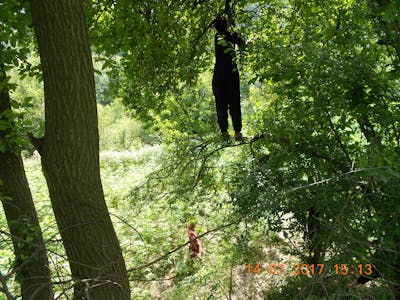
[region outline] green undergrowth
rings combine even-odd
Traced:
[[[328,276],[316,279],[309,276],[290,276],[286,274],[270,274],[270,265],[280,263],[291,266],[300,261],[287,250],[290,246],[290,240],[282,234],[273,233],[266,222],[261,220],[249,222],[244,221],[209,233],[201,238],[202,248],[202,256],[198,259],[190,259],[187,245],[167,255],[167,254],[187,242],[186,226],[189,221],[197,222],[196,231],[200,235],[232,221],[232,205],[222,201],[223,195],[216,193],[214,199],[210,194],[207,202],[203,200],[196,203],[192,199],[176,196],[172,199],[161,190],[153,199],[139,196],[145,194],[149,177],[153,180],[157,170],[161,168],[164,149],[157,145],[142,148],[136,151],[102,151],[101,156],[101,174],[106,200],[123,252],[129,272],[133,299],[223,299],[232,295],[237,298],[248,299],[325,299],[327,293],[331,299],[349,299],[347,284],[351,283],[351,279]],[[41,171],[39,156],[34,156],[25,160],[25,167],[49,253],[50,261],[56,296],[65,290],[70,290],[66,295],[71,296],[71,284],[58,282],[69,279],[69,269],[49,201],[47,187]],[[355,299],[385,299],[387,292],[385,285],[378,282],[371,286],[358,288],[351,296]],[[3,235],[0,241],[0,269],[10,271],[13,257],[10,241]],[[247,264],[261,265],[261,273],[248,272]],[[0,214],[0,223],[2,228],[6,228],[4,214]],[[11,279],[8,283],[11,290],[18,293],[14,283]]]
[[[133,299],[147,299],[151,298],[168,299],[185,299],[209,297],[216,299],[223,297],[224,291],[229,284],[231,267],[243,274],[245,260],[238,258],[235,249],[241,244],[236,244],[237,232],[234,226],[209,234],[202,238],[202,258],[194,260],[189,258],[188,246],[186,246],[150,266],[141,268],[141,266],[153,261],[185,243],[187,239],[186,225],[189,220],[197,223],[196,233],[201,234],[225,224],[231,208],[228,204],[221,205],[211,199],[209,203],[190,204],[185,198],[170,200],[160,194],[156,199],[143,201],[135,196],[137,189],[143,188],[146,182],[146,175],[151,174],[161,166],[159,161],[163,150],[159,145],[145,147],[135,151],[105,151],[101,153],[101,176],[106,200],[125,258],[131,281]],[[71,284],[60,284],[56,282],[68,281],[70,272],[52,211],[45,180],[41,170],[39,155],[35,155],[24,160],[26,172],[49,253],[49,257],[56,295],[65,290],[70,290],[66,295],[71,295]],[[11,271],[13,255],[11,241],[2,235],[0,242],[0,269]],[[17,287],[11,279],[8,283],[11,291],[18,295]],[[2,228],[6,228],[5,214],[0,214],[0,223]],[[199,215],[198,209],[201,208],[203,217]],[[243,260],[243,265],[237,266]],[[193,286],[197,287],[194,292]]]

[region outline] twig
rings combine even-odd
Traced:
[[[193,40],[191,44],[192,44],[192,49],[195,47],[200,40],[206,33],[210,27],[214,24],[214,20],[212,20],[202,32]]]
[[[141,233],[134,227],[121,217],[120,217],[117,215],[111,212],[109,214],[114,217],[116,218],[124,224],[126,225],[137,233],[142,241],[145,242],[145,241]]]
[[[1,284],[0,291],[1,292],[5,294],[7,298],[7,300],[16,300],[15,296],[14,298],[13,296],[9,290],[7,284],[7,276],[3,276],[0,272],[0,280]]]
[[[343,143],[339,134],[334,125],[329,111],[327,109],[325,112],[329,121],[329,126],[333,133],[339,145],[347,160],[350,166],[350,168],[353,164],[353,163],[350,156]]]
[[[244,141],[237,143],[224,145],[220,147],[213,150],[204,156],[205,159],[211,156],[217,152],[226,148],[231,148],[240,146],[245,145],[251,145],[256,141],[264,138],[266,136],[262,133],[260,133],[252,138],[252,139],[248,141]]]
[[[148,263],[143,264],[137,267],[132,268],[127,270],[129,274],[131,271],[136,271],[150,266],[164,259],[169,256],[175,252],[176,252],[190,243],[192,242],[190,241],[185,242],[187,243],[182,244],[163,255],[152,261]],[[221,225],[202,234],[198,235],[197,239],[199,239],[211,233],[231,226],[239,223],[242,221],[243,217],[239,218],[239,219],[227,224]]]
[[[352,170],[348,172],[340,174],[336,176],[318,181],[310,184],[297,187],[292,189],[288,191],[283,193],[283,195],[286,195],[293,192],[300,190],[309,188],[320,184],[327,183],[335,179],[343,177],[349,175],[358,173],[372,170],[385,169],[389,169],[392,167],[388,166],[383,166],[381,167],[375,167],[367,168]]]

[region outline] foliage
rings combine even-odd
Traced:
[[[225,9],[223,1],[93,1],[87,5],[87,14],[91,24],[90,32],[99,61],[96,66],[100,141],[102,152],[102,179],[107,199],[130,273],[135,299],[161,298],[170,299],[220,299],[232,293],[237,297],[263,297],[267,299],[318,299],[331,298],[390,299],[400,284],[398,269],[400,258],[400,206],[398,192],[400,185],[399,148],[400,144],[398,3],[394,1],[309,0],[233,1],[237,29],[250,43],[239,58],[245,138],[242,142],[223,141],[217,135],[211,80],[213,41],[212,20]],[[361,287],[353,287],[356,276],[338,276],[327,273],[316,277],[246,275],[245,264],[258,262],[266,269],[269,263],[278,261],[288,264],[319,262],[331,267],[336,263],[373,263],[381,277]],[[38,164],[35,160],[28,172],[37,202],[41,203],[40,213],[54,261],[52,267],[55,278],[64,278],[69,272],[48,205],[43,181],[37,173]],[[181,249],[148,266],[139,268],[186,242],[186,223],[196,220],[199,235],[224,224],[232,225],[202,237],[205,252],[202,260],[194,261]],[[40,86],[22,80],[14,94],[14,99],[24,99],[25,95],[34,95],[33,109],[26,109],[23,100],[21,106],[40,134]],[[6,237],[1,248],[5,258],[12,255]],[[11,261],[3,259],[0,265],[6,270]],[[68,288],[67,284],[58,286],[59,291]]]
[[[125,104],[132,109],[143,119],[150,120],[169,104],[164,101],[170,93],[179,94],[185,84],[194,84],[199,73],[209,67],[209,61],[212,51],[208,44],[209,30],[215,17],[224,11],[224,3],[220,1],[147,1],[132,2],[126,1],[100,1],[94,0],[88,8],[88,15],[92,23],[91,31],[92,39],[96,52],[102,55],[105,62],[104,67],[110,68],[109,73],[112,79],[111,89],[123,99]]]
[[[398,146],[399,117],[398,110],[392,108],[398,106],[398,78],[393,78],[392,70],[395,63],[385,47],[378,43],[373,21],[365,17],[370,11],[364,2],[340,1],[326,1],[320,4],[293,1],[287,3],[277,2],[270,6],[260,7],[260,14],[254,25],[259,33],[253,47],[258,51],[250,54],[251,68],[257,79],[268,84],[258,92],[272,94],[272,101],[268,108],[260,108],[258,126],[262,126],[265,137],[252,152],[247,154],[233,171],[237,175],[233,185],[239,188],[234,195],[234,201],[243,212],[269,217],[269,223],[277,226],[274,230],[286,230],[294,237],[296,232],[302,232],[304,240],[302,247],[293,253],[310,261],[316,257],[329,265],[336,261],[370,261],[378,267],[388,281],[400,282],[394,272],[398,258],[398,236],[394,228],[398,226],[398,200],[393,190],[399,188]],[[292,218],[288,227],[282,220],[283,214],[291,214]],[[315,223],[311,214],[314,209],[318,212]],[[378,257],[385,257],[385,263],[380,263]]]
[[[21,74],[33,76],[37,75],[37,67],[28,61],[28,57],[31,50],[30,45],[32,41],[30,32],[31,20],[24,8],[24,1],[11,0],[0,3],[0,68],[1,76],[0,89],[2,90],[13,91],[16,87],[15,83],[10,82],[10,71],[13,67],[17,67]],[[7,132],[7,140],[0,140],[0,151],[7,149],[14,151],[19,151],[21,147],[26,146],[26,140],[22,137],[25,133],[23,128],[31,124],[29,120],[24,119],[23,114],[14,111],[23,106],[28,107],[31,105],[30,98],[24,97],[19,102],[12,98],[10,102],[11,108],[1,112],[0,131]]]
[[[100,140],[100,150],[115,150],[119,151],[137,149],[145,145],[153,144],[157,141],[157,137],[149,129],[145,129],[140,122],[130,117],[130,115],[124,106],[117,100],[106,106],[98,105],[99,130]]]
[[[271,231],[280,232],[297,245],[288,252],[309,263],[321,261],[330,266],[339,261],[353,261],[375,264],[384,279],[384,285],[395,287],[399,281],[395,270],[399,259],[398,236],[399,205],[395,190],[399,188],[398,150],[399,146],[398,79],[393,72],[397,62],[390,49],[381,44],[370,8],[365,2],[345,1],[325,1],[319,4],[306,1],[276,1],[244,7],[239,17],[244,33],[255,38],[252,47],[248,49],[246,60],[246,75],[254,85],[250,87],[245,111],[254,113],[246,118],[249,133],[263,132],[261,139],[240,144],[223,144],[206,131],[198,135],[196,126],[185,126],[186,115],[178,112],[189,106],[189,120],[196,123],[199,104],[188,106],[177,97],[168,97],[166,113],[167,124],[172,125],[162,131],[170,145],[170,153],[164,168],[153,177],[163,182],[154,182],[154,195],[161,189],[172,195],[168,198],[184,195],[201,213],[200,204],[213,196],[216,202],[233,204],[238,214],[255,222],[261,218],[266,220]],[[324,282],[329,294],[334,294],[336,284],[335,280]],[[288,281],[287,289],[295,288],[299,283]],[[321,293],[315,290],[308,297]],[[352,279],[348,277],[346,281],[350,284]]]

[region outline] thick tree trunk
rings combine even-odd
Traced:
[[[29,186],[25,175],[24,168],[21,156],[10,147],[6,147],[4,151],[0,151],[0,192],[5,213],[14,248],[16,280],[20,283],[21,289],[22,299],[53,299],[52,287],[46,251],[40,227]],[[12,123],[3,113],[10,109],[10,100],[8,90],[5,85],[0,92],[0,120]],[[3,66],[0,66],[0,83],[5,84],[6,75]],[[2,142],[6,142],[7,131],[0,131],[0,136]]]
[[[44,80],[45,104],[45,134],[43,146],[42,161],[43,170],[46,178],[55,215],[75,282],[75,299],[130,299],[128,278],[122,252],[107,210],[100,178],[97,115],[93,68],[82,0],[31,0],[31,7],[38,41]]]

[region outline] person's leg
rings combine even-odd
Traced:
[[[234,74],[233,83],[233,91],[230,105],[229,106],[229,110],[232,120],[233,128],[235,132],[235,139],[241,139],[242,137],[241,133],[242,125],[241,109],[240,102],[240,91],[239,74],[235,72]]]
[[[242,120],[241,116],[240,97],[239,95],[235,95],[232,100],[232,102],[229,108],[229,110],[232,120],[233,127],[235,132],[235,139],[241,139]]]
[[[225,97],[222,95],[216,95],[216,107],[218,122],[221,132],[224,136],[224,137],[228,137],[229,135],[227,131],[228,129],[228,107]]]

